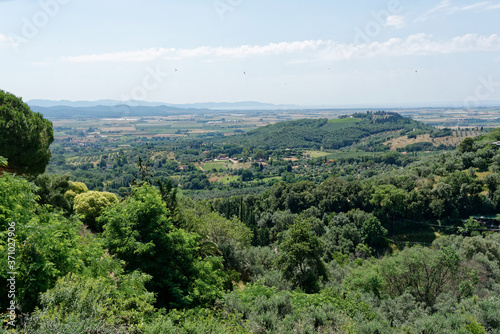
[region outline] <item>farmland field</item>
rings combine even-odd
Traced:
[[[228,166],[233,164],[226,161],[222,162],[223,161],[219,162],[206,162],[201,164],[203,170],[212,172],[213,171],[217,171],[221,169],[228,169]]]
[[[365,113],[364,109],[325,109],[323,110],[290,110],[248,111],[217,111],[201,113],[194,112],[188,115],[173,115],[121,118],[79,118],[49,119],[53,122],[56,141],[71,141],[78,144],[90,143],[105,139],[111,141],[118,141],[131,137],[163,138],[174,140],[179,137],[198,138],[208,138],[216,136],[225,136],[241,133],[270,124],[288,120],[325,118],[329,119],[329,127],[342,128],[360,121],[356,118],[338,118],[339,116],[358,112]],[[393,110],[399,113],[438,127],[449,127],[456,130],[451,138],[434,138],[433,144],[455,145],[463,138],[476,135],[480,127],[490,128],[500,125],[500,110],[493,108],[486,110],[469,111],[439,108],[429,109],[415,109]],[[419,136],[418,140],[395,142],[391,143],[393,149],[420,141],[427,141],[427,138]]]
[[[330,154],[331,152],[320,151],[308,150],[309,151],[305,151],[304,154],[306,156],[308,156],[312,158],[316,158],[326,156]]]

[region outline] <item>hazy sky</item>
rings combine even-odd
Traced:
[[[332,0],[98,0],[0,0],[0,87],[25,99],[84,100],[111,99],[126,100],[133,99],[174,103],[237,101],[257,101],[281,104],[318,105],[379,104],[396,104],[422,102],[455,101],[469,107],[481,102],[500,99],[500,0],[479,1],[375,0],[338,1]]]

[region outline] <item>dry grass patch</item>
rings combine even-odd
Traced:
[[[456,146],[460,144],[465,137],[460,135],[458,138],[456,132],[454,132],[453,135],[444,137],[431,138],[429,134],[419,135],[415,138],[410,139],[406,136],[397,137],[387,141],[383,143],[389,146],[393,152],[400,148],[404,148],[408,145],[417,143],[422,142],[431,142],[434,146],[438,146],[442,144],[449,146]]]

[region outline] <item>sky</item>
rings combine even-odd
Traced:
[[[345,1],[321,0],[141,0],[0,0],[0,75],[0,89],[11,92],[27,101],[32,99],[69,100],[94,100],[105,99],[179,103],[256,101],[268,103],[310,106],[369,106],[449,103],[459,107],[470,108],[500,99],[500,0],[472,1],[444,0],[367,0]]]

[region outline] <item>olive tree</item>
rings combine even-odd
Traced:
[[[79,214],[83,222],[89,225],[93,230],[101,231],[102,227],[96,225],[96,220],[104,211],[108,207],[114,204],[118,203],[118,199],[116,195],[112,193],[106,192],[92,191],[88,191],[78,194],[74,199],[74,209],[77,214]]]

